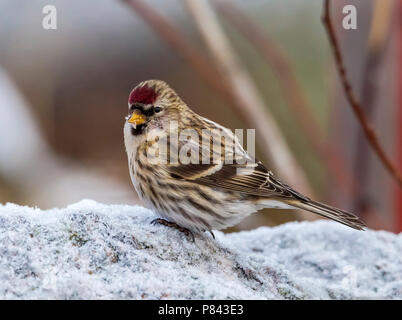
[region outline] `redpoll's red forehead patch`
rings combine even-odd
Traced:
[[[157,97],[157,95],[155,91],[147,86],[141,86],[143,87],[136,88],[131,92],[129,96],[129,100],[128,100],[130,104],[135,103],[139,103],[150,104],[154,103]]]

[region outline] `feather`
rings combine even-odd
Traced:
[[[309,211],[328,218],[358,230],[363,230],[366,226],[359,218],[351,213],[341,209],[337,208],[318,202],[312,200],[306,201],[291,200],[285,202],[292,206]]]

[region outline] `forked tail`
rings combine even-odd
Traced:
[[[328,218],[358,230],[362,230],[366,227],[365,223],[358,218],[358,217],[353,214],[343,210],[318,202],[312,200],[308,201],[300,200],[289,200],[287,203],[291,206],[309,211]]]

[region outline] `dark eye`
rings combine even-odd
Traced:
[[[154,107],[154,111],[155,113],[159,113],[162,109],[161,107]]]

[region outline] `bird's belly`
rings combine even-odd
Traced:
[[[237,224],[247,216],[259,209],[259,206],[249,202],[240,200],[235,200],[232,195],[200,186],[192,188],[188,185],[181,187],[163,182],[149,181],[142,183],[138,178],[133,183],[138,195],[142,199],[146,206],[165,219],[174,222],[183,227],[193,230],[202,231],[216,229],[223,229]]]

